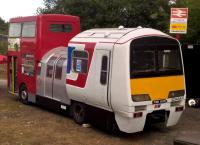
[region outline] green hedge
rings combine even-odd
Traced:
[[[5,40],[0,40],[0,54],[4,54],[4,56],[7,52],[7,41]]]

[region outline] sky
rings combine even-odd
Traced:
[[[0,17],[7,22],[8,22],[10,18],[21,16],[28,16],[35,15],[36,13],[36,11],[38,7],[42,7],[43,5],[43,0],[1,0],[0,7]]]

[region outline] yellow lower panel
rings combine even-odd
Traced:
[[[184,76],[182,75],[178,75],[180,76],[173,76],[159,77],[147,78],[143,78],[131,79],[131,93],[132,95],[143,94],[149,94],[151,98],[151,100],[155,100],[166,99],[168,98],[168,95],[170,91],[180,90],[184,90]]]

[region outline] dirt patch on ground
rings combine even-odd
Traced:
[[[3,79],[7,79],[7,64],[0,64],[0,80]]]
[[[180,134],[185,133],[189,135],[193,132],[199,132],[199,138],[200,136],[200,109],[187,108],[184,113],[178,125],[170,128],[164,128],[157,126],[153,126],[149,128],[142,132],[133,134],[113,135],[103,131],[102,129],[98,129],[95,127],[85,128],[81,126],[76,124],[71,118],[39,107],[34,105],[24,105],[19,102],[17,98],[8,94],[5,88],[0,87],[0,145],[95,145],[93,144],[102,145],[172,145],[175,137]]]

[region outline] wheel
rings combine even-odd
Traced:
[[[106,121],[106,130],[111,133],[116,134],[120,133],[120,131],[116,122],[114,118],[114,116],[107,116]]]
[[[28,94],[27,89],[25,85],[22,85],[20,88],[19,94],[20,100],[23,104],[28,104]]]
[[[85,104],[80,103],[76,102],[73,102],[72,107],[72,113],[74,121],[78,124],[82,124],[86,122],[86,108]]]

